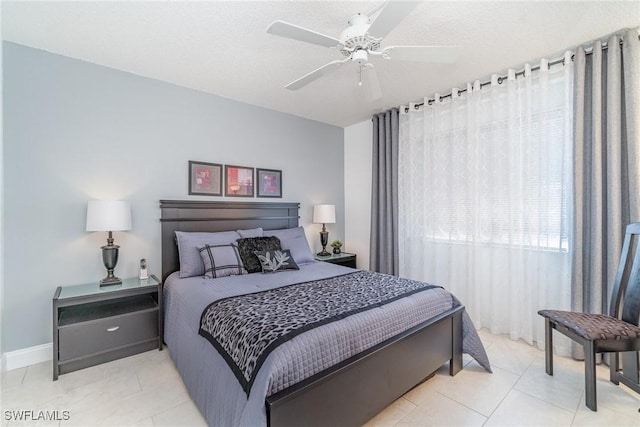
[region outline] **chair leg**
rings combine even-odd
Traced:
[[[613,384],[619,385],[618,375],[619,363],[619,353],[615,352],[609,353],[610,380]]]
[[[586,406],[593,411],[597,411],[596,390],[596,362],[595,364],[596,356],[595,349],[593,341],[588,341],[583,344],[585,359],[585,387],[586,397],[585,395]]]
[[[553,329],[549,318],[545,318],[545,366],[547,374],[553,376],[553,341],[552,337]]]

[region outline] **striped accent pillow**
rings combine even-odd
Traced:
[[[201,257],[198,250],[205,245],[226,245],[235,243],[240,236],[237,232],[233,231],[223,232],[186,232],[176,231],[175,233],[178,246],[180,266],[180,278],[199,276],[203,276],[204,272],[204,266]]]
[[[221,245],[207,245],[198,248],[201,257],[204,264],[205,271],[204,278],[216,278],[235,275],[247,274],[246,270],[239,255],[237,246],[233,244]]]

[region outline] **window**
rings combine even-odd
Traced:
[[[400,172],[400,209],[409,212],[408,218],[401,214],[401,226],[426,239],[486,245],[515,246],[546,250],[568,251],[568,221],[567,209],[570,186],[571,114],[570,80],[563,72],[547,74],[541,77],[505,81],[502,85],[494,84],[472,93],[426,106],[420,112],[413,109],[401,117],[399,166]]]

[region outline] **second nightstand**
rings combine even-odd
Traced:
[[[316,255],[315,258],[318,261],[327,262],[344,266],[352,268],[356,268],[356,254],[346,253],[343,252],[339,254],[332,254],[328,256],[320,256]]]

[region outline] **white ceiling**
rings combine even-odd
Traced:
[[[346,126],[368,119],[372,114],[439,92],[445,93],[470,81],[543,57],[555,58],[563,50],[624,28],[640,27],[640,0],[626,1],[424,1],[386,37],[382,45],[457,45],[463,48],[463,58],[452,66],[377,60],[376,67],[384,96],[380,102],[372,103],[359,89],[356,67],[345,66],[297,91],[285,90],[284,85],[330,61],[343,58],[338,51],[267,34],[265,30],[271,22],[278,19],[297,24],[337,38],[352,15],[372,9],[379,1],[285,1],[115,2],[109,1],[87,2],[2,2],[2,37],[6,40],[219,95],[225,97],[339,126]]]

